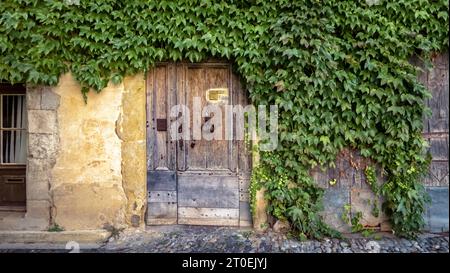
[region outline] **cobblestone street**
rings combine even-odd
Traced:
[[[100,245],[88,245],[80,244],[79,252],[100,253],[114,253],[118,252],[137,253],[204,253],[278,253],[282,252],[291,253],[449,253],[449,234],[423,234],[416,240],[409,240],[397,238],[388,233],[378,234],[376,239],[372,238],[365,238],[360,235],[347,235],[345,240],[331,239],[300,241],[288,238],[286,235],[270,231],[263,233],[258,233],[251,230],[242,230],[222,227],[188,226],[162,226],[158,227],[149,227],[145,230],[127,230],[123,232],[116,238],[112,237],[106,242]],[[71,241],[71,245],[42,245],[24,244],[20,245],[0,246],[0,253],[13,253],[17,252],[34,253],[48,253],[69,252],[75,243]]]
[[[250,230],[246,231],[228,228],[206,227],[161,227],[159,228],[150,228],[145,231],[126,231],[117,239],[111,238],[109,242],[97,250],[101,252],[158,252],[163,253],[170,252],[233,252],[244,253],[273,252],[304,253],[332,253],[397,252],[403,253],[432,252],[449,252],[449,239],[448,234],[424,234],[414,241],[396,238],[390,234],[383,234],[382,238],[377,240],[369,238],[364,238],[359,235],[350,237],[346,240],[330,239],[325,239],[321,241],[311,240],[302,242],[293,239],[289,239],[284,235],[273,232],[259,233]]]

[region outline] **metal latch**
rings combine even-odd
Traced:
[[[156,121],[156,125],[157,131],[167,131],[167,119],[157,119]]]

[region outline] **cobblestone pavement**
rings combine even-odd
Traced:
[[[300,253],[332,253],[397,252],[403,253],[432,252],[449,252],[449,238],[448,233],[439,235],[433,234],[423,234],[415,241],[397,238],[389,234],[383,234],[381,239],[366,238],[359,236],[350,236],[346,240],[330,239],[325,239],[321,241],[313,240],[301,242],[293,239],[288,239],[286,235],[271,232],[259,233],[249,230],[241,230],[229,228],[207,227],[163,227],[161,228],[150,228],[145,231],[126,231],[118,238],[111,238],[109,242],[100,248],[99,252],[158,252],[163,253],[170,252],[217,252],[240,253],[277,252]]]
[[[386,253],[390,252],[401,253],[449,253],[449,234],[423,234],[416,240],[409,240],[397,238],[388,233],[380,234],[382,238],[365,238],[359,235],[347,236],[346,240],[331,239],[300,241],[289,238],[285,235],[270,231],[263,233],[258,233],[251,230],[243,230],[221,227],[167,226],[165,227],[149,227],[145,230],[127,230],[122,232],[118,238],[111,237],[108,242],[94,248],[80,246],[80,252],[117,252],[172,253],[176,252],[193,253],[209,252],[216,253],[257,253],[276,252],[299,253]],[[36,248],[31,245],[27,245],[26,249],[18,247],[11,249],[0,249],[0,253],[11,252],[69,252],[64,246],[49,248],[44,247]]]

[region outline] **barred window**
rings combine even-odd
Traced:
[[[27,138],[26,135],[27,126],[26,113],[26,107],[24,90],[20,88],[4,88],[4,85],[0,85],[0,138],[1,142],[0,151],[0,164],[5,165],[20,165],[26,163]]]

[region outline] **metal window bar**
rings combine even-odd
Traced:
[[[22,165],[26,164],[26,149],[27,145],[26,140],[26,114],[24,113],[25,109],[25,95],[21,94],[0,94],[0,107],[1,111],[0,116],[0,165]]]

